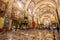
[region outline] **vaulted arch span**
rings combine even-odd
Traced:
[[[39,3],[34,7],[33,11],[33,15],[34,14],[37,8],[41,5],[46,4],[50,4],[52,6],[56,9],[56,3],[55,5],[53,1],[53,3],[48,1],[43,1]]]
[[[46,14],[42,14],[40,18],[40,20],[43,24],[45,20],[47,23],[47,21],[51,23],[49,24],[53,23],[57,23],[57,19],[55,15],[50,13],[44,13]]]

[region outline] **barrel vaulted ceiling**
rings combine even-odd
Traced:
[[[49,18],[50,18],[50,22],[54,21],[57,22],[58,21],[57,18],[56,9],[57,11],[57,2],[54,0],[31,0],[31,1],[28,6],[27,9],[30,10],[31,10],[31,12],[35,17],[35,18],[38,17],[40,18],[40,21],[43,22],[44,19]],[[48,21],[49,22],[47,19],[46,22]],[[32,6],[32,4],[33,4],[33,5]],[[36,16],[35,15],[36,13]],[[36,22],[36,19],[35,20]],[[53,20],[52,21],[52,19],[53,19]],[[42,21],[41,21],[41,20],[42,20]]]
[[[28,19],[31,20],[33,15],[34,17],[34,21],[37,21],[38,18],[41,22],[41,19],[43,24],[44,19],[49,19],[47,20],[46,21],[46,22],[50,20],[50,22],[54,21],[52,22],[58,22],[58,18],[59,17],[60,20],[60,4],[59,6],[60,2],[60,0],[14,0],[12,7],[13,5],[13,11],[18,14],[15,15],[19,17],[21,17],[17,15],[20,14],[22,14],[22,16],[25,15],[31,18]],[[7,0],[1,0],[4,1],[6,3],[9,1]],[[8,0],[11,1],[13,0]],[[16,12],[17,10],[18,12]],[[58,15],[59,15],[58,17],[57,14]],[[56,11],[57,9],[57,12]],[[57,13],[58,12],[58,14]]]

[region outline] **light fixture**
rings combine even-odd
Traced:
[[[21,1],[17,1],[18,6],[21,8],[25,7],[24,6],[24,5]]]

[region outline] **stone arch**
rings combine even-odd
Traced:
[[[50,21],[50,24],[55,22],[56,23],[57,21],[56,16],[54,14],[48,13],[44,13],[46,14],[42,14],[40,18],[40,21],[43,23],[46,18],[47,20],[45,21]]]
[[[56,18],[57,21],[57,16],[55,11],[54,10],[55,13],[52,12],[48,10],[49,11],[46,11],[40,14],[40,17],[46,14],[51,14]],[[52,15],[48,15],[50,16]]]
[[[44,9],[42,11],[44,12],[40,12],[42,10],[39,10],[39,13],[40,11],[39,16],[41,17],[43,15],[48,14],[53,14],[54,18],[55,17],[57,23],[58,21],[56,12],[57,11],[52,8],[48,9],[50,10],[43,11]],[[52,11],[51,12],[51,10],[52,10]],[[50,16],[51,15],[49,15],[49,16]]]
[[[54,9],[49,7],[48,9],[48,7],[44,7],[44,8],[39,9],[39,11],[38,11],[40,15],[48,12],[53,13],[56,17],[57,15],[56,14],[56,10],[54,10]],[[36,8],[36,10],[37,10],[37,9]],[[45,10],[45,11],[44,12],[44,10]],[[35,12],[36,12],[36,11],[35,10]]]
[[[33,11],[33,15],[34,14],[36,10],[40,5],[45,4],[49,4],[52,5],[56,10],[56,6],[53,1],[52,3],[51,1],[49,2],[50,1],[43,1],[39,3],[34,7]]]

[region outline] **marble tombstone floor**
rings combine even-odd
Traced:
[[[56,30],[54,31],[54,34],[52,30],[37,30],[35,29],[35,30],[18,30],[18,31],[14,31],[13,29],[12,31],[9,32],[6,32],[6,33],[0,33],[0,40],[59,40],[59,38],[58,38],[58,34]],[[56,36],[54,37],[53,34]],[[55,38],[55,39],[54,39]]]

